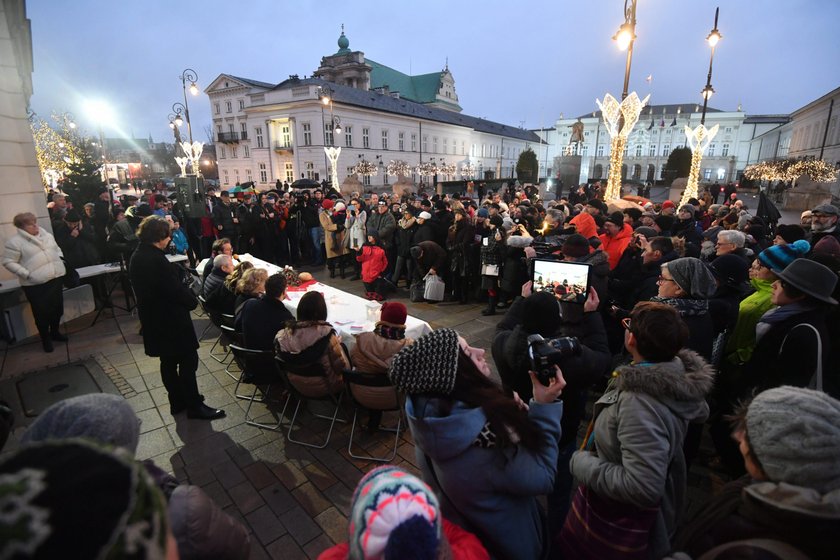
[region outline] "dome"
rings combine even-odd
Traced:
[[[343,31],[342,32],[337,42],[340,50],[339,52],[343,52],[348,51],[349,44],[349,40],[346,36]]]

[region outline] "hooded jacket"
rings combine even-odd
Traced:
[[[684,506],[687,470],[682,447],[689,423],[706,421],[709,411],[705,398],[713,387],[714,371],[696,352],[682,350],[672,361],[623,366],[617,369],[615,378],[607,392],[594,404],[594,429],[595,451],[578,451],[571,458],[570,469],[576,479],[596,493],[620,502],[645,507],[659,506],[658,515],[650,534],[650,558],[660,558],[670,550],[670,539],[676,529],[678,517]]]
[[[632,236],[633,230],[629,224],[624,224],[622,229],[615,236],[611,236],[605,233],[599,236],[602,244],[601,249],[606,252],[609,258],[609,263],[610,269],[614,269],[617,265],[624,251],[632,240]]]
[[[528,416],[540,428],[544,444],[537,454],[520,447],[501,450],[476,446],[476,438],[484,429],[487,419],[481,408],[469,408],[457,401],[447,415],[441,411],[441,400],[421,395],[413,395],[406,399],[406,413],[415,444],[416,464],[421,466],[424,481],[432,487],[440,498],[445,517],[468,530],[473,530],[495,558],[525,560],[540,558],[545,536],[537,497],[551,492],[556,471],[563,403],[540,404],[531,400]]]
[[[17,234],[8,238],[5,245],[5,253],[2,261],[4,266],[18,277],[22,286],[30,286],[42,284],[65,275],[65,266],[61,259],[62,252],[52,235],[43,228],[39,228],[39,236],[34,236],[21,229],[17,229]]]
[[[277,333],[274,341],[276,353],[287,361],[294,361],[297,356],[302,356],[307,349],[322,342],[325,338],[330,337],[325,346],[325,350],[317,361],[322,368],[326,376],[305,376],[289,373],[287,377],[297,390],[307,397],[320,397],[339,392],[343,389],[343,370],[350,366],[339,339],[330,323],[319,321],[298,321],[292,323]]]

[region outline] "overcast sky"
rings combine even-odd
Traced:
[[[419,74],[442,70],[447,58],[464,113],[527,128],[549,127],[561,113],[568,117],[596,111],[595,99],[607,93],[621,95],[625,56],[610,39],[623,21],[623,0],[507,0],[459,1],[331,0],[203,0],[27,0],[32,27],[34,58],[32,110],[45,117],[53,110],[70,110],[89,133],[97,128],[85,111],[85,100],[98,99],[108,102],[115,113],[105,135],[125,134],[171,141],[167,117],[175,101],[183,101],[179,73],[188,66],[198,72],[201,90],[222,72],[277,84],[291,74],[312,75],[322,56],[334,53],[342,22],[352,50],[362,50],[367,57],[406,73]],[[837,37],[840,0],[638,0],[637,35],[630,85],[642,95],[651,93],[651,104],[699,102],[711,52],[704,39],[713,26],[714,7],[721,6],[719,28],[723,38],[717,47],[712,84],[717,92],[709,106],[734,111],[740,102],[747,114],[788,113],[840,86],[840,43]],[[189,100],[195,137],[206,140],[203,130],[211,122],[208,98],[203,94]]]

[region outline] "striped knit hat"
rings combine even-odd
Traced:
[[[811,247],[809,242],[801,239],[787,245],[774,245],[769,247],[760,253],[758,257],[759,261],[765,266],[772,269],[782,270],[797,258],[803,257],[810,251]]]
[[[410,394],[432,393],[446,395],[450,394],[454,388],[456,377],[459,350],[458,333],[451,329],[438,329],[416,340],[412,345],[406,346],[394,356],[388,373],[391,381],[400,391]]]
[[[442,519],[437,498],[428,485],[415,476],[392,465],[388,465],[371,470],[359,483],[352,496],[349,529],[350,560],[361,560],[399,558],[426,559],[431,560],[437,558],[442,536]]]

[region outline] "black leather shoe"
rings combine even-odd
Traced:
[[[50,336],[53,341],[64,342],[66,342],[70,339],[65,335],[64,335],[59,332],[53,332]]]
[[[53,352],[54,351],[54,347],[52,341],[49,337],[46,337],[42,338],[42,345],[44,352],[49,353]]]
[[[197,408],[187,410],[187,417],[190,419],[196,419],[211,420],[226,417],[224,410],[218,409],[214,409],[204,404],[200,404]]]
[[[186,406],[178,404],[179,405],[170,404],[170,413],[173,417],[174,416],[183,412],[186,410]]]

